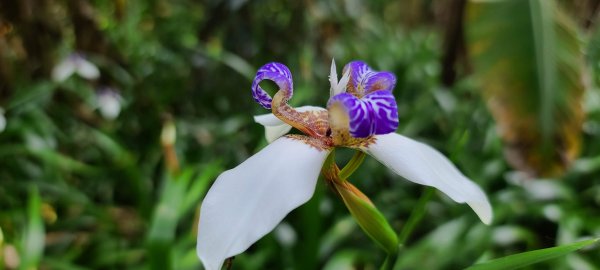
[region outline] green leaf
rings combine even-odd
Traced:
[[[322,269],[325,270],[348,269],[355,269],[356,261],[360,262],[363,256],[359,250],[340,250],[334,254],[329,258],[325,264]]]
[[[41,199],[37,187],[32,187],[29,191],[29,196],[27,208],[27,216],[28,222],[23,240],[23,244],[21,252],[22,260],[20,267],[20,269],[35,269],[40,262],[44,249],[44,238],[45,231],[42,219],[41,206]]]
[[[584,64],[581,46],[574,23],[570,21],[553,0],[503,0],[499,1],[471,1],[467,9],[466,26],[469,52],[474,68],[474,75],[482,89],[482,95],[488,100],[487,104],[498,124],[500,134],[504,142],[507,161],[516,168],[534,175],[546,176],[559,175],[571,164],[578,154],[581,142],[580,134],[583,117],[581,103],[584,87],[583,80]]]
[[[189,214],[194,207],[199,203],[200,199],[205,193],[211,181],[221,170],[221,165],[217,162],[213,162],[203,168],[201,173],[196,177],[197,170],[187,167],[182,169],[181,173],[175,175],[169,174],[166,175],[159,201],[155,208],[147,238],[147,248],[150,255],[150,266],[154,269],[173,269],[175,261],[173,259],[173,246],[176,240],[176,229],[180,220],[184,215]]]
[[[221,163],[218,161],[207,164],[201,171],[201,173],[196,177],[192,178],[187,188],[186,195],[179,207],[179,215],[182,216],[191,211],[197,208],[201,199],[205,194],[208,188],[214,179],[223,171]]]
[[[401,231],[399,237],[399,242],[402,246],[406,242],[414,229],[422,219],[426,212],[426,208],[427,204],[430,200],[436,189],[427,186],[423,194],[420,198],[417,204],[413,209],[409,218],[404,226]]]
[[[393,269],[397,270],[410,269],[451,269],[450,265],[455,265],[464,257],[473,256],[466,253],[464,249],[467,244],[470,244],[471,239],[465,237],[466,232],[474,229],[473,223],[469,223],[467,217],[462,217],[440,224],[433,230],[415,240],[415,242],[410,244],[409,248],[404,247],[401,251],[395,264]],[[423,260],[423,258],[437,258],[434,260]],[[485,225],[477,223],[476,227]],[[447,255],[452,253],[452,257]]]
[[[193,175],[193,170],[186,169],[176,176],[168,174],[165,178],[164,186],[158,203],[155,208],[147,239],[147,246],[150,257],[149,264],[152,269],[173,269],[172,254],[172,245],[175,237],[176,229],[180,217],[179,213],[179,209],[185,197],[189,180]]]
[[[34,84],[29,85],[28,91],[15,91],[15,94],[5,108],[9,110],[21,108],[26,106],[30,106],[33,104],[39,104],[48,101],[51,97],[55,89],[55,85],[51,82],[47,81],[41,81]]]
[[[516,254],[480,263],[468,268],[470,270],[476,270],[480,269],[491,270],[514,269],[523,267],[540,262],[559,257],[593,244],[597,242],[600,238],[592,239],[561,246],[537,250]]]
[[[56,151],[52,149],[37,149],[35,150],[31,150],[29,151],[31,155],[37,157],[48,165],[54,167],[59,168],[63,170],[89,174],[97,172],[96,168],[93,167],[75,159],[69,156]]]
[[[343,200],[348,209],[359,225],[367,235],[389,254],[395,254],[398,249],[398,239],[396,234],[387,221],[383,214],[377,210],[377,209],[367,197],[349,182],[345,181],[346,182],[334,182],[334,187]]]
[[[0,254],[0,269],[3,269],[4,264],[5,265],[4,261],[4,235],[2,229],[2,227],[0,227],[0,250],[2,250],[3,252],[1,253]]]
[[[163,189],[160,198],[160,200],[156,206],[150,228],[148,238],[149,241],[165,241],[170,242],[173,240],[176,226],[179,220],[179,208],[185,197],[188,188],[188,184],[193,175],[193,171],[189,169],[185,169],[178,176],[167,176],[165,180]]]

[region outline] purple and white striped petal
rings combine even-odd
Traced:
[[[293,85],[291,72],[286,66],[280,63],[273,62],[271,63],[267,63],[258,70],[252,84],[252,95],[256,102],[266,109],[271,109],[272,98],[265,90],[260,87],[259,83],[264,80],[270,80],[276,83],[279,88],[279,91],[284,91],[286,98],[289,99],[293,96]]]
[[[379,135],[395,132],[398,126],[398,114],[396,102],[392,93],[388,91],[377,91],[367,95],[360,99],[348,93],[339,94],[331,98],[328,105],[328,109],[335,104],[340,104],[348,115],[349,134],[356,138],[365,138],[375,134]]]
[[[361,61],[353,61],[345,65],[343,72],[348,72],[350,75],[350,79],[347,86],[347,92],[351,93],[355,95],[360,98],[364,95],[364,85],[361,84],[362,81],[369,76],[375,72],[365,63]]]
[[[394,95],[389,91],[375,91],[364,96],[361,100],[369,105],[371,109],[371,119],[373,126],[373,134],[381,135],[395,132],[398,126],[398,110]]]
[[[351,94],[347,93],[341,93],[331,98],[328,103],[328,109],[335,105],[340,105],[344,109],[348,116],[350,135],[356,138],[366,138],[373,134],[373,129],[369,104],[362,101]],[[330,118],[330,122],[334,120]]]
[[[385,71],[379,72],[373,70],[365,63],[361,61],[353,61],[344,66],[344,72],[349,71],[350,75],[350,80],[348,83],[348,92],[349,92],[360,98],[367,94],[381,90],[392,91],[396,83],[396,78],[393,73]]]

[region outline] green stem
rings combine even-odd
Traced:
[[[399,236],[399,245],[403,246],[412,232],[416,226],[422,219],[426,211],[426,206],[432,197],[435,191],[435,189],[431,187],[426,187],[425,191],[421,196],[405,225],[402,229]]]
[[[357,151],[352,158],[341,171],[340,171],[338,175],[341,180],[344,181],[350,177],[358,168],[363,161],[365,157],[365,153],[361,151]]]
[[[397,258],[397,254],[388,254],[383,264],[381,265],[380,270],[392,270],[395,264]]]
[[[333,149],[327,157],[322,167],[322,171],[327,170],[329,170],[333,162],[334,164],[335,160],[335,148],[333,148]]]

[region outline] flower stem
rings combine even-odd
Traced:
[[[394,254],[388,254],[385,259],[383,264],[381,265],[380,270],[393,270],[396,262],[398,258],[398,253]]]
[[[423,193],[420,198],[406,223],[402,229],[399,236],[399,245],[403,246],[414,229],[419,222],[420,222],[424,215],[426,210],[426,206],[429,201],[434,193],[435,189],[431,187],[426,187]]]
[[[363,161],[365,157],[365,153],[361,151],[357,151],[352,158],[344,167],[339,173],[338,176],[342,181],[344,181],[350,177],[358,168]]]
[[[333,148],[329,155],[327,157],[322,167],[322,171],[329,170],[335,162],[335,148]]]

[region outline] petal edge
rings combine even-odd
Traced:
[[[301,141],[284,137],[277,140],[236,167],[221,174],[210,189],[202,203],[198,228],[197,254],[207,269],[220,269],[225,259],[245,251],[248,247],[268,233],[291,211],[311,198],[314,192],[319,173],[328,151],[321,151]]]
[[[380,135],[376,136],[376,142],[362,149],[399,175],[415,183],[434,187],[450,197],[453,200],[460,203],[467,203],[475,212],[484,224],[491,224],[493,214],[491,206],[485,194],[479,186],[467,178],[445,157],[439,152],[433,148],[427,145],[398,134],[392,133],[393,134]]]

